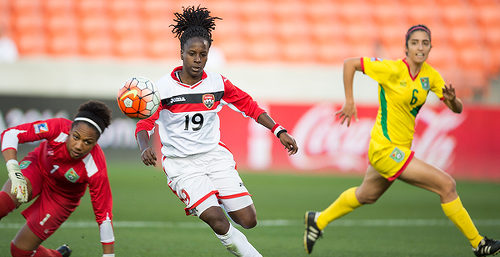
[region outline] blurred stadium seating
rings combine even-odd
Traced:
[[[404,34],[409,26],[420,23],[428,25],[432,31],[433,49],[429,62],[439,70],[447,81],[452,82],[462,96],[472,98],[477,94],[487,94],[489,80],[500,72],[500,0],[423,0],[419,1],[403,0],[233,0],[202,0],[196,2],[212,11],[213,15],[221,17],[214,32],[215,45],[223,51],[228,62],[260,62],[306,64],[340,65],[345,58],[356,56],[375,56],[385,58],[402,58],[404,54]],[[178,42],[170,31],[174,12],[193,2],[181,0],[0,0],[0,22],[6,25],[9,33],[17,44],[22,58],[35,56],[134,59],[178,59]]]

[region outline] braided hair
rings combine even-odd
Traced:
[[[94,100],[90,100],[80,105],[78,112],[75,116],[74,121],[72,125],[72,129],[78,122],[87,122],[99,132],[99,137],[103,133],[106,128],[110,125],[111,121],[111,111],[107,105],[102,102]]]
[[[182,13],[174,13],[175,17],[173,21],[176,23],[169,26],[173,27],[172,31],[175,35],[180,40],[181,48],[182,49],[185,43],[191,38],[196,37],[200,37],[207,40],[210,48],[212,41],[212,36],[211,31],[215,29],[215,19],[223,20],[218,17],[211,17],[208,9],[199,6],[195,8],[193,5],[188,7],[183,9]]]

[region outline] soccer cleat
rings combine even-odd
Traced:
[[[71,255],[72,251],[69,247],[68,245],[64,244],[63,245],[56,249],[63,257],[69,257]]]
[[[477,248],[473,249],[474,254],[479,257],[480,256],[495,255],[500,252],[500,241],[491,239],[484,237],[484,238],[479,244]]]
[[[312,251],[314,245],[319,237],[321,237],[323,233],[317,226],[316,221],[316,216],[320,214],[319,213],[310,211],[305,213],[305,223],[304,242],[304,246],[307,253],[310,254]]]

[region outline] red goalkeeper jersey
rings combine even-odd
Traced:
[[[38,121],[23,124],[9,128],[2,133],[1,144],[2,151],[12,148],[17,150],[18,144],[43,140],[38,147],[27,155],[37,156],[38,163],[31,163],[28,165],[37,165],[38,169],[44,178],[44,183],[56,193],[53,197],[61,200],[60,203],[74,203],[76,208],[88,185],[97,224],[100,224],[107,219],[112,219],[112,196],[108,178],[105,157],[103,151],[97,143],[85,157],[78,159],[72,159],[66,147],[66,140],[69,134],[71,127],[72,121],[62,118],[51,119]],[[22,169],[23,163],[20,164]]]

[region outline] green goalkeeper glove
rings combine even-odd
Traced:
[[[19,202],[24,203],[28,201],[28,196],[27,183],[20,169],[19,165],[17,161],[13,159],[12,159],[8,161],[7,160],[6,166],[8,171],[8,175],[10,179],[12,184],[11,187],[11,194],[15,195]]]

